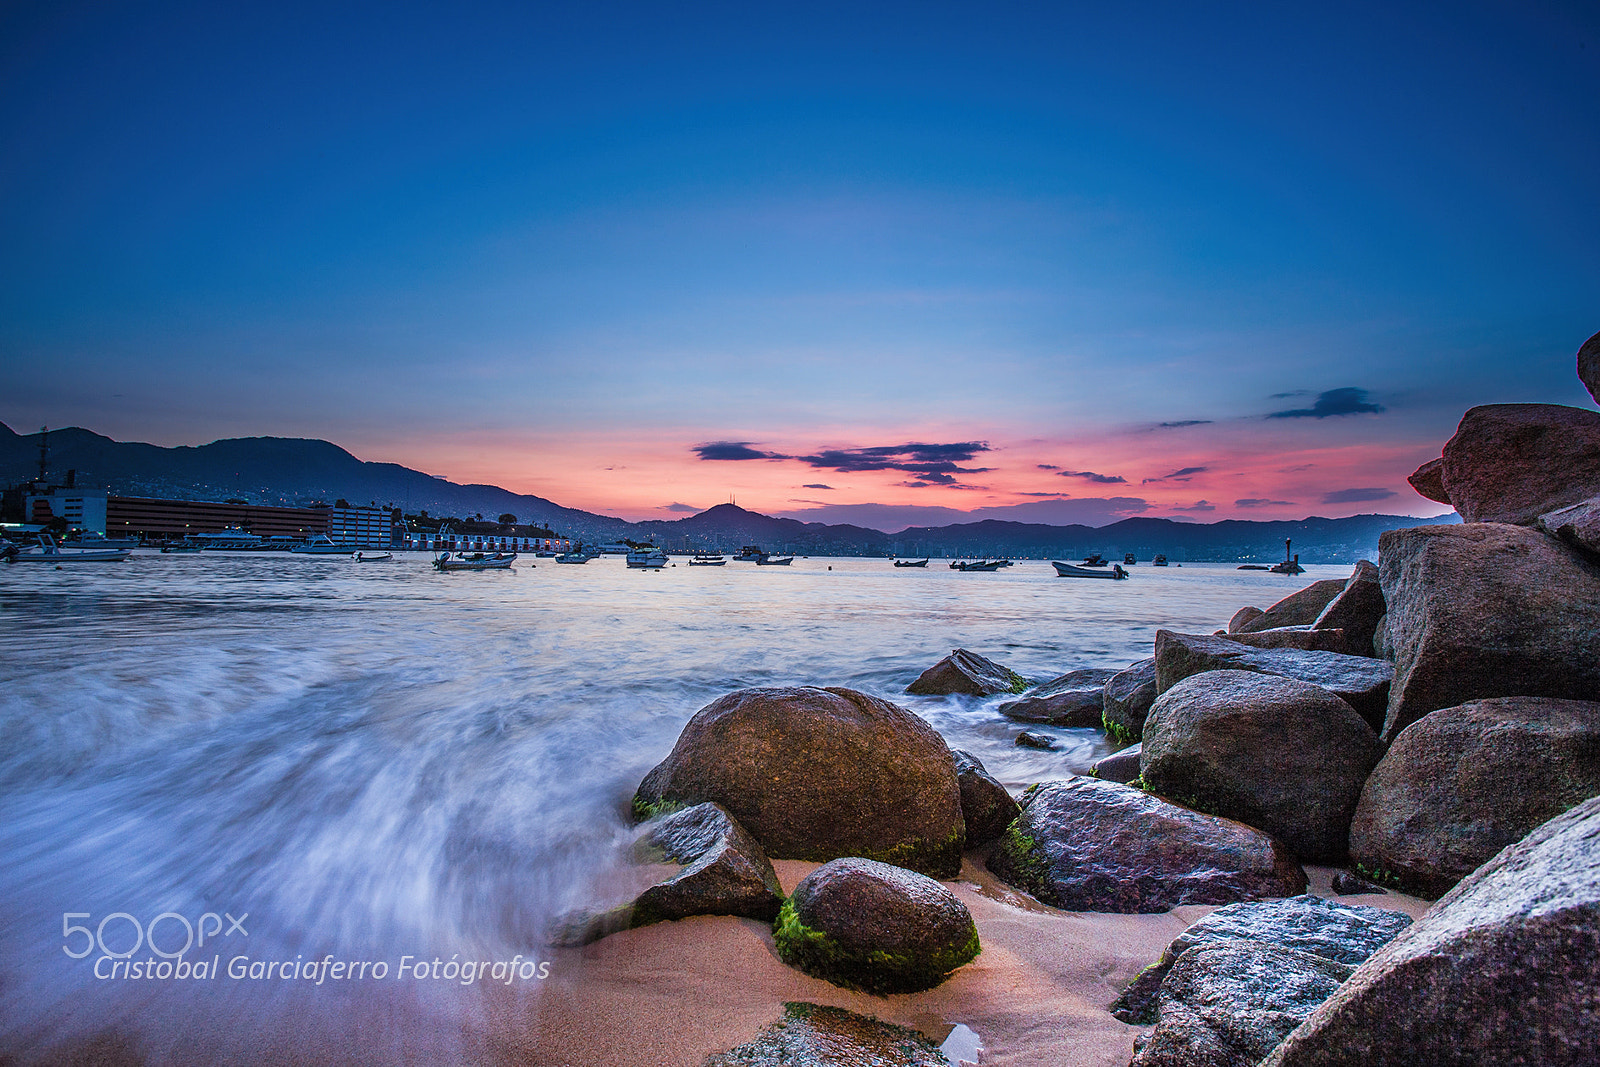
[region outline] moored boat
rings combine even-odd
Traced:
[[[348,555],[358,549],[358,545],[340,544],[335,542],[325,534],[317,534],[303,544],[295,545],[290,549],[291,553],[317,555]]]
[[[756,560],[757,566],[787,566],[793,563],[794,556],[780,558],[764,557]]]
[[[1009,565],[1009,561],[1001,560],[974,560],[972,561],[954,561],[950,564],[951,568],[963,571],[990,572],[996,571],[1005,566]]]
[[[370,554],[360,551],[354,554],[353,558],[354,562],[361,563],[368,563],[387,562],[393,559],[392,553],[386,552]]]
[[[3,557],[9,562],[39,562],[57,564],[72,562],[118,562],[128,560],[131,551],[126,549],[77,550],[64,547],[58,544],[48,532],[40,531],[38,535],[38,545],[23,549],[13,545],[7,547]]]
[[[433,566],[442,572],[464,571],[506,570],[511,568],[512,563],[518,558],[515,552],[490,554],[478,552],[452,556],[450,552],[445,552],[433,561]]]
[[[767,558],[768,554],[760,546],[754,545],[742,546],[739,552],[730,557],[735,561],[757,561]]]
[[[1152,561],[1152,566],[1162,567],[1166,567],[1169,565],[1167,557],[1163,554],[1157,554]]]
[[[1052,560],[1052,565],[1056,570],[1058,577],[1072,577],[1121,580],[1129,577],[1128,573],[1124,570],[1121,564],[1113,564],[1110,570],[1092,569]]]
[[[895,567],[906,568],[926,568],[930,560],[927,558],[919,560],[895,560],[893,564]]]
[[[628,568],[637,569],[659,569],[666,566],[668,559],[664,551],[656,546],[643,546],[629,551],[626,557],[626,564]]]
[[[726,566],[727,560],[720,556],[697,555],[689,561],[689,566]]]

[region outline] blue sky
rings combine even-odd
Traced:
[[[721,503],[816,518],[957,513],[1102,522],[1133,513],[1205,519],[1439,510],[1403,483],[1476,402],[1586,403],[1571,355],[1600,325],[1600,35],[1593,5],[1355,5],[1327,11],[1235,5],[910,4],[852,5],[19,5],[0,5],[0,420],[17,429],[78,424],[124,439],[176,445],[263,434],[330,438],[359,454],[638,519]],[[982,444],[947,470],[908,470],[909,445]],[[889,466],[817,459],[899,449]],[[742,444],[754,459],[700,458],[717,443]]]

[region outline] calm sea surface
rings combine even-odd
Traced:
[[[1120,667],[1149,654],[1158,627],[1210,633],[1246,603],[1263,607],[1317,578],[1347,576],[1350,567],[1312,567],[1299,579],[1200,563],[1157,570],[1142,562],[1127,582],[1057,579],[1046,562],[1028,561],[992,574],[892,568],[887,560],[797,558],[792,566],[628,570],[616,556],[568,567],[544,559],[510,573],[434,574],[424,554],[357,566],[346,558],[234,553],[175,556],[140,552],[124,564],[0,568],[0,991],[0,1053],[94,1040],[121,1041],[160,1060],[283,1059],[290,1042],[337,1043],[359,1033],[350,1061],[462,1058],[449,1024],[479,1009],[480,984],[437,978],[396,981],[401,958],[548,959],[540,934],[556,914],[617,890],[617,856],[630,837],[623,811],[641,775],[669,750],[686,719],[720,694],[746,686],[842,684],[910,707],[1011,786],[1082,770],[1109,749],[1096,731],[1055,730],[1065,744],[1053,753],[1019,749],[994,700],[910,698],[904,686],[953,647],[968,647],[1040,682],[1078,667]],[[220,963],[221,975],[186,981],[105,976],[117,961],[173,960],[192,929],[207,935],[181,958]],[[384,981],[306,978],[304,960],[387,962]],[[229,960],[300,962],[291,981],[230,977]],[[537,977],[502,987],[535,996]]]

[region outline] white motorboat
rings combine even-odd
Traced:
[[[131,551],[124,549],[73,549],[60,546],[48,532],[40,531],[38,535],[39,544],[25,549],[17,549],[13,546],[4,554],[7,562],[37,562],[57,564],[72,562],[118,562],[128,560]]]
[[[689,561],[689,566],[725,566],[728,561],[721,556],[698,555]]]
[[[668,561],[668,557],[662,549],[652,546],[631,549],[626,556],[626,567],[637,569],[657,569],[665,567]]]
[[[447,551],[433,561],[434,567],[442,572],[500,570],[510,569],[512,564],[518,557],[516,552],[491,554],[479,552],[453,555]]]
[[[1123,568],[1121,564],[1113,564],[1110,570],[1098,569],[1091,569],[1057,561],[1052,561],[1052,565],[1056,570],[1058,577],[1092,578],[1118,580],[1126,579],[1130,576]]]
[[[349,555],[359,547],[355,545],[339,544],[324,534],[314,536],[303,544],[296,545],[289,550],[293,553],[300,554],[325,555]]]
[[[369,553],[358,551],[352,557],[354,562],[361,563],[370,563],[387,562],[393,559],[393,554],[388,552],[376,553]]]
[[[766,557],[755,560],[758,566],[787,566],[793,563],[794,556],[779,558]]]

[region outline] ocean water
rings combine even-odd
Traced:
[[[507,573],[435,574],[422,554],[358,566],[345,558],[236,553],[177,556],[140,552],[124,564],[0,568],[0,1030],[0,1053],[46,1062],[79,1053],[140,1055],[154,1062],[468,1062],[458,1036],[494,997],[537,998],[544,931],[565,911],[621,893],[620,856],[632,837],[625,813],[633,789],[699,707],[741,686],[845,685],[901,702],[1013,787],[1082,770],[1110,748],[1095,730],[1058,730],[1058,751],[1021,750],[993,700],[910,698],[905,685],[955,646],[978,651],[1039,682],[1079,667],[1120,667],[1149,654],[1157,628],[1212,632],[1245,603],[1263,607],[1318,578],[1347,576],[1350,567],[1313,567],[1298,578],[1235,570],[1234,565],[1136,566],[1129,582],[1058,579],[1045,561],[1026,561],[992,574],[892,568],[887,560],[800,558],[790,567],[626,569],[620,557],[566,567],[544,559]],[[129,965],[142,961],[216,965],[210,976],[134,978]],[[359,980],[306,961],[369,964]],[[500,963],[499,973],[466,976],[460,961]],[[268,963],[293,977],[252,977]]]

